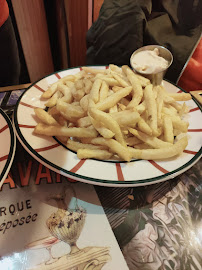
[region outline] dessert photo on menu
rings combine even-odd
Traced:
[[[31,174],[29,182],[25,183],[25,177],[16,181],[19,185],[15,185],[10,173],[1,189],[0,210],[0,232],[1,236],[0,241],[1,248],[0,269],[77,269],[81,270],[88,269],[128,269],[127,265],[122,254],[93,186],[80,183],[70,183],[66,177],[56,174],[35,161],[29,163]],[[22,168],[18,163],[19,173],[22,177]],[[33,171],[37,169],[35,173]]]

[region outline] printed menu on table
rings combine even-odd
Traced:
[[[11,171],[4,183],[0,192],[0,257],[0,269],[95,269],[128,269],[127,265],[105,214],[93,186],[73,181],[48,169],[36,161],[24,151],[18,143],[16,155]]]

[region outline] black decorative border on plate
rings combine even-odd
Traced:
[[[0,108],[0,113],[4,118],[6,121],[7,122],[10,133],[10,148],[7,160],[3,170],[2,171],[0,175],[0,181],[2,180],[12,164],[11,160],[14,158],[15,150],[15,145],[16,141],[15,136],[13,129],[12,124],[9,118],[5,112],[1,109]]]

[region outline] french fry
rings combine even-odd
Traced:
[[[59,112],[56,108],[56,106],[54,106],[49,108],[48,109],[48,113],[53,116],[60,114],[59,113]]]
[[[158,86],[154,85],[153,88],[153,92],[154,98],[156,101],[158,94]]]
[[[40,123],[35,127],[34,132],[36,134],[50,136],[58,136],[77,137],[82,137],[93,138],[97,137],[98,134],[96,130],[94,129],[87,128],[83,128],[71,127],[73,128],[59,126],[47,125]]]
[[[101,102],[107,98],[109,92],[109,88],[108,84],[104,81],[102,81],[102,86],[101,84],[100,92],[99,101]]]
[[[66,119],[61,115],[59,115],[56,119],[59,124],[59,125],[64,126],[66,126],[67,128],[68,124],[68,123]]]
[[[114,107],[109,108],[109,113],[118,112],[118,108],[117,105],[112,106]]]
[[[136,76],[138,79],[142,87],[145,87],[151,83],[149,79],[137,74],[136,75]]]
[[[106,82],[108,85],[113,87],[114,86],[121,86],[119,82],[113,78],[112,78],[105,76],[98,76],[99,78],[100,79]]]
[[[76,80],[76,76],[74,75],[67,75],[63,77],[58,81],[61,81],[65,83],[65,82],[69,81],[74,82]]]
[[[133,109],[136,110],[140,115],[145,112],[146,109],[145,104],[143,101],[142,103],[137,106],[135,106],[137,107]]]
[[[125,147],[115,140],[113,139],[109,139],[107,142],[107,146],[109,147],[111,151],[115,153],[124,160],[129,162],[131,159],[131,154],[127,147]]]
[[[97,79],[101,79],[102,80],[108,78],[113,79],[112,75],[109,73],[108,74],[106,70],[106,74],[102,74],[100,73],[96,74],[94,78],[91,79],[94,81]]]
[[[107,140],[105,138],[101,137],[96,137],[98,138],[92,138],[90,141],[90,143],[97,145],[107,146]]]
[[[75,80],[75,76],[71,75],[68,75],[60,79],[56,82],[51,85],[42,95],[42,96],[40,97],[45,98],[47,99],[52,97],[52,96],[57,90],[58,83],[63,83],[67,81],[73,81]]]
[[[82,78],[83,78],[83,76],[87,73],[83,70],[81,70],[81,71],[75,74],[74,73],[75,81],[76,81]]]
[[[72,81],[66,80],[68,81],[64,81],[64,84],[68,87],[70,88],[74,86],[74,82]],[[75,77],[73,75],[74,79],[75,81]]]
[[[180,104],[175,101],[170,104],[179,112],[180,111],[181,111],[183,105]]]
[[[91,140],[92,142],[92,138],[85,138],[81,137],[80,139],[79,137],[79,141],[82,143],[87,144],[92,144]],[[100,136],[100,138],[101,138],[101,137]],[[95,137],[95,139],[96,139],[96,138]]]
[[[127,76],[127,70],[130,69],[128,65],[124,65],[120,68],[122,69],[122,73],[126,76]]]
[[[90,116],[89,117],[91,122],[95,129],[100,133],[102,137],[110,139],[109,138],[115,137],[114,136],[115,134],[109,129],[103,126],[102,123],[99,122]]]
[[[83,78],[85,79],[89,79],[92,83],[93,78],[94,80],[94,75],[89,73],[84,73]]]
[[[143,142],[136,137],[129,137],[125,139],[127,146],[133,146],[141,143]]]
[[[150,136],[152,135],[152,129],[150,127],[142,117],[140,117],[137,124],[139,130],[146,134]]]
[[[69,139],[66,144],[67,148],[71,149],[71,150],[76,152],[80,149],[98,149],[102,150],[106,148],[106,147],[94,145],[92,144],[86,144],[74,141],[70,139]]]
[[[74,84],[77,90],[85,88],[84,87],[84,83],[82,79],[80,79],[74,82],[76,83]]]
[[[182,133],[186,133],[189,125],[188,122],[186,122],[182,120],[181,120],[177,117],[171,117],[172,122],[173,126],[173,128],[180,130]]]
[[[173,130],[173,126],[171,117],[167,116],[164,116],[163,120],[164,136],[165,141],[173,144],[174,138]]]
[[[115,93],[114,93],[106,98],[106,99],[101,102],[97,103],[96,106],[97,109],[104,111],[114,106],[124,97],[128,95],[132,91],[132,87],[125,87],[127,88],[123,88]]]
[[[163,98],[164,102],[168,104],[171,104],[176,101],[170,96],[164,92]]]
[[[114,92],[110,89],[109,88],[108,96],[110,96],[114,94]]]
[[[165,105],[162,109],[162,114],[164,114],[175,117],[176,115],[177,117],[177,111],[175,111],[170,107],[165,107]]]
[[[158,127],[156,137],[159,138],[162,134],[163,130],[162,126],[160,127]]]
[[[65,84],[61,82],[60,81],[57,85],[57,90],[59,91],[64,95],[66,95],[66,93],[69,93],[70,89],[70,87],[69,87]]]
[[[95,104],[93,100],[89,98],[89,103],[88,110],[88,114],[90,112],[92,108],[95,108]]]
[[[152,91],[152,85],[150,84],[145,87],[144,94],[145,101],[147,108],[149,124],[152,130],[153,135],[155,136],[158,132],[157,127],[158,127],[157,122],[157,105],[155,100],[154,95]]]
[[[44,123],[48,125],[58,125],[57,121],[47,112],[41,108],[35,108],[34,111],[39,120],[40,120]]]
[[[59,91],[58,91],[53,94],[53,95],[45,104],[46,107],[54,107],[56,105],[57,101],[62,95]]]
[[[62,98],[63,101],[69,103],[71,103],[73,99],[72,94],[70,88],[63,84],[64,83],[59,83],[57,89],[59,91],[64,95]]]
[[[126,129],[122,128],[122,132],[124,135],[128,135],[129,133],[130,132]]]
[[[117,111],[123,111],[127,108],[126,107],[124,104],[118,103],[118,106],[119,110]]]
[[[176,101],[186,101],[191,100],[191,95],[188,93],[168,93],[168,95],[174,99]]]
[[[136,77],[139,81],[139,83],[140,83],[142,87],[146,87],[147,85],[151,83],[150,80],[142,76],[135,73],[134,73]],[[127,70],[131,68],[128,67],[130,66],[124,65],[123,64],[122,69],[123,74],[127,75]]]
[[[79,127],[87,127],[91,125],[92,124],[89,116],[86,116],[82,118],[79,118],[77,122]]]
[[[83,110],[80,106],[76,106],[71,104],[66,103],[60,100],[59,99],[56,106],[57,110],[61,113],[62,112],[67,118],[71,120],[71,118],[73,119],[77,118],[81,118],[85,116],[85,112]]]
[[[79,106],[80,108],[80,102],[79,101],[75,101],[70,104],[74,106]]]
[[[57,90],[57,86],[58,82],[57,82],[53,84],[42,94],[41,98],[47,99],[52,97],[52,96]]]
[[[95,158],[96,159],[103,160],[107,160],[111,158],[112,154],[113,153],[108,152],[107,150],[91,149],[78,149],[77,155],[79,159]]]
[[[161,125],[162,114],[162,110],[164,103],[164,91],[162,87],[161,86],[159,87],[158,85],[157,91],[158,89],[156,102],[157,106],[157,118],[158,126]]]
[[[115,80],[117,80],[122,87],[126,87],[130,86],[128,82],[127,82],[119,75],[114,72],[111,73]]]
[[[172,143],[165,142],[161,140],[156,137],[149,136],[145,134],[144,133],[131,128],[129,128],[130,133],[137,137],[139,139],[147,144],[152,147],[155,148],[159,149],[160,148],[166,148],[170,146],[171,144]]]
[[[128,147],[132,155],[132,158],[136,159],[155,160],[162,160],[173,157],[177,155],[180,155],[186,147],[188,143],[188,141],[187,137],[184,137],[176,143],[166,148],[156,149],[145,149],[141,150]]]
[[[97,74],[99,73],[104,74],[106,73],[106,70],[102,69],[104,70],[100,69],[93,68],[87,67],[82,67],[82,71],[83,70],[88,73]]]
[[[173,131],[173,135],[176,136],[180,135],[182,133],[181,130],[177,129],[174,128]]]
[[[175,107],[174,107],[170,104],[166,104],[166,107],[172,111],[174,115],[175,113],[177,115],[179,113]]]
[[[71,90],[72,96],[73,96],[75,101],[79,101],[83,98],[84,94],[85,94],[84,89],[76,89],[76,88],[74,85],[72,88],[71,86]]]
[[[143,96],[143,90],[141,85],[138,79],[133,71],[129,68],[127,68],[126,71],[128,80],[129,80],[132,86],[133,90],[132,96],[132,100],[130,102],[127,107],[129,108],[133,108],[138,105],[141,101]]]
[[[109,69],[119,74],[123,73],[122,72],[121,68],[116,65],[112,64],[110,64],[109,67]]]
[[[124,87],[118,86],[113,86],[112,89],[113,92],[116,92],[122,89]]]
[[[145,143],[142,143],[134,145],[134,148],[137,149],[154,149],[150,146],[149,146]]]
[[[123,127],[128,126],[126,127],[130,126],[128,127],[134,127],[139,120],[140,118],[140,116],[138,112],[128,111],[130,110],[124,110],[124,111],[113,113],[110,114],[115,121],[119,124],[119,126]]]
[[[89,94],[93,84],[92,83],[90,80],[91,79],[85,79],[84,82],[84,89],[86,94]]]
[[[85,96],[81,98],[80,103],[81,108],[86,112],[88,111],[89,96],[89,94],[85,95]]]
[[[185,103],[186,102],[184,102],[180,111],[179,110],[179,115],[180,117],[189,112],[189,108],[188,107]]]
[[[124,140],[123,135],[119,126],[117,122],[108,114],[104,112],[100,111],[95,108],[91,108],[89,112],[92,117],[103,123],[104,126],[112,131],[115,135],[116,140],[122,144],[124,146],[126,146],[126,144]]]
[[[90,97],[96,104],[99,100],[99,97],[100,89],[102,82],[100,79],[96,79],[94,83],[93,84],[92,88],[90,92]]]

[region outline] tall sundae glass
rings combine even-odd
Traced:
[[[69,209],[66,204],[65,201],[65,190],[64,194],[51,197],[51,199],[53,199],[57,202],[58,208],[57,212],[53,213],[47,220],[46,223],[48,228],[52,235],[56,237],[56,238],[69,244],[71,249],[70,254],[76,253],[77,252],[81,250],[77,247],[76,243],[80,235],[84,225],[85,221],[86,213],[85,209],[82,208],[78,206],[78,204],[75,192],[72,187],[72,191],[75,196],[76,200],[75,206],[74,209]]]

